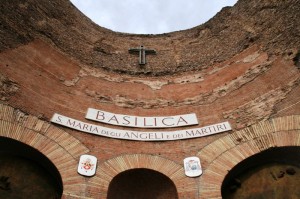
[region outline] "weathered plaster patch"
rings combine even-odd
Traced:
[[[223,113],[223,117],[226,119],[230,119],[235,120],[238,124],[240,123],[241,125],[238,125],[239,128],[252,125],[258,121],[265,119],[266,119],[272,114],[273,114],[274,109],[273,108],[276,104],[283,100],[286,96],[293,88],[299,84],[299,79],[289,83],[288,85],[282,88],[278,88],[274,90],[272,90],[239,107],[235,108],[235,110],[228,111]]]
[[[0,100],[5,101],[7,100],[18,91],[20,87],[17,83],[12,81],[0,73]]]
[[[243,60],[244,63],[249,63],[254,61],[255,59],[256,61],[256,57],[257,59],[260,55],[258,51],[257,51],[253,54],[249,55],[245,58]]]

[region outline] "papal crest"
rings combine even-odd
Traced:
[[[93,176],[95,173],[96,172],[97,158],[93,156],[89,155],[81,155],[78,166],[78,173],[85,176]]]
[[[200,160],[198,157],[189,157],[184,159],[184,164],[185,174],[190,177],[196,177],[201,175],[202,174],[202,170]]]

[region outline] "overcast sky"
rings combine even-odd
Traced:
[[[202,24],[211,18],[225,6],[233,6],[238,0],[71,0],[72,3],[83,13],[96,23],[103,27],[119,32],[142,34],[155,34],[166,33],[179,30],[185,30]]]

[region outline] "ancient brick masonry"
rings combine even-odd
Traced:
[[[111,181],[115,176],[123,171],[140,167],[153,169],[166,175],[173,181],[177,189],[179,198],[198,198],[201,191],[218,198],[219,190],[215,189],[210,194],[210,187],[200,187],[204,184],[219,185],[224,177],[222,173],[214,179],[208,174],[216,168],[213,164],[214,159],[222,162],[226,150],[235,153],[230,147],[242,148],[248,144],[237,142],[245,135],[250,144],[255,137],[248,137],[248,132],[260,134],[256,130],[261,122],[267,125],[264,129],[269,132],[270,120],[275,127],[286,121],[293,121],[293,128],[286,128],[282,131],[293,131],[292,136],[296,137],[297,125],[296,115],[300,113],[299,61],[300,45],[300,0],[281,1],[255,0],[240,0],[233,8],[225,8],[207,23],[187,30],[157,35],[138,35],[114,32],[96,25],[78,11],[68,0],[38,1],[23,1],[14,0],[0,2],[0,100],[3,124],[0,128],[9,129],[3,135],[21,140],[21,129],[30,133],[35,140],[46,139],[53,144],[53,149],[67,154],[70,164],[75,166],[81,152],[95,155],[100,161],[96,176],[87,180],[77,175],[76,170],[65,170],[59,166],[65,188],[63,198],[105,198]],[[199,123],[195,128],[226,121],[230,122],[234,131],[201,138],[166,142],[144,142],[119,140],[96,136],[61,127],[49,123],[53,113],[59,113],[83,121],[87,108],[95,108],[119,114],[142,116],[160,116],[196,113]],[[204,178],[190,179],[184,176],[182,161],[185,157],[197,155],[204,160]],[[141,68],[137,61],[137,55],[130,54],[127,49],[142,46],[156,50],[158,54],[147,56],[147,64]],[[26,118],[34,118],[35,124],[43,123],[46,128],[42,131],[27,127]],[[61,133],[78,145],[79,151],[60,140],[55,140]],[[290,139],[274,128],[276,141]],[[65,164],[57,160],[58,156],[50,156],[47,151],[43,153],[58,165]],[[215,143],[224,143],[220,153],[214,150]],[[19,135],[9,134],[16,126]],[[31,147],[36,142],[24,139]],[[20,112],[25,118],[24,122],[20,122]],[[173,169],[167,170],[161,165],[168,165]],[[113,126],[117,129],[129,129],[131,128]],[[12,117],[6,118],[4,113],[10,113]],[[234,165],[239,162],[232,161],[228,165]],[[113,127],[107,124],[100,124],[106,127]],[[280,120],[275,118],[290,118]],[[70,179],[74,174],[75,180]],[[269,145],[276,145],[275,141]],[[94,124],[100,123],[89,121]]]

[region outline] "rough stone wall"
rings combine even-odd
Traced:
[[[115,113],[142,116],[158,116],[196,113],[200,124],[194,128],[226,121],[230,122],[234,131],[242,129],[258,122],[281,116],[298,115],[300,111],[299,63],[300,25],[300,0],[283,1],[275,0],[240,0],[234,7],[224,9],[214,18],[202,25],[188,30],[158,35],[136,35],[113,32],[97,26],[85,17],[67,0],[39,1],[4,0],[0,5],[0,39],[0,102],[45,121],[49,121],[55,112],[83,121],[87,108],[91,107]],[[161,142],[144,142],[124,141],[91,135],[60,127],[79,140],[102,162],[124,154],[150,154],[166,158],[181,165],[184,157],[196,155],[203,147],[232,132],[206,137],[179,141]],[[148,62],[143,68],[137,64],[137,56],[128,53],[128,49],[140,45],[157,50],[158,54],[148,56]],[[197,194],[192,190],[183,189],[178,192],[180,197],[196,198]],[[191,184],[195,184],[197,180],[191,179]],[[112,127],[118,129],[122,127]]]
[[[228,59],[254,44],[258,44],[265,50],[273,54],[286,54],[294,57],[300,44],[299,40],[300,14],[299,1],[293,0],[284,1],[274,0],[270,1],[264,0],[241,0],[232,8],[225,8],[214,18],[202,25],[185,31],[155,35],[138,35],[117,33],[97,26],[84,16],[67,0],[59,1],[60,0],[49,1],[43,0],[35,2],[34,0],[28,1],[6,0],[1,3],[1,31],[0,35],[1,41],[0,50],[12,48],[30,42],[37,38],[41,38],[62,51],[70,57],[79,61],[84,64],[109,71],[113,71],[118,73],[152,75],[166,75],[186,71],[199,71]],[[141,45],[155,49],[159,54],[148,59],[147,67],[143,68],[138,67],[136,56],[128,53],[128,49]]]

